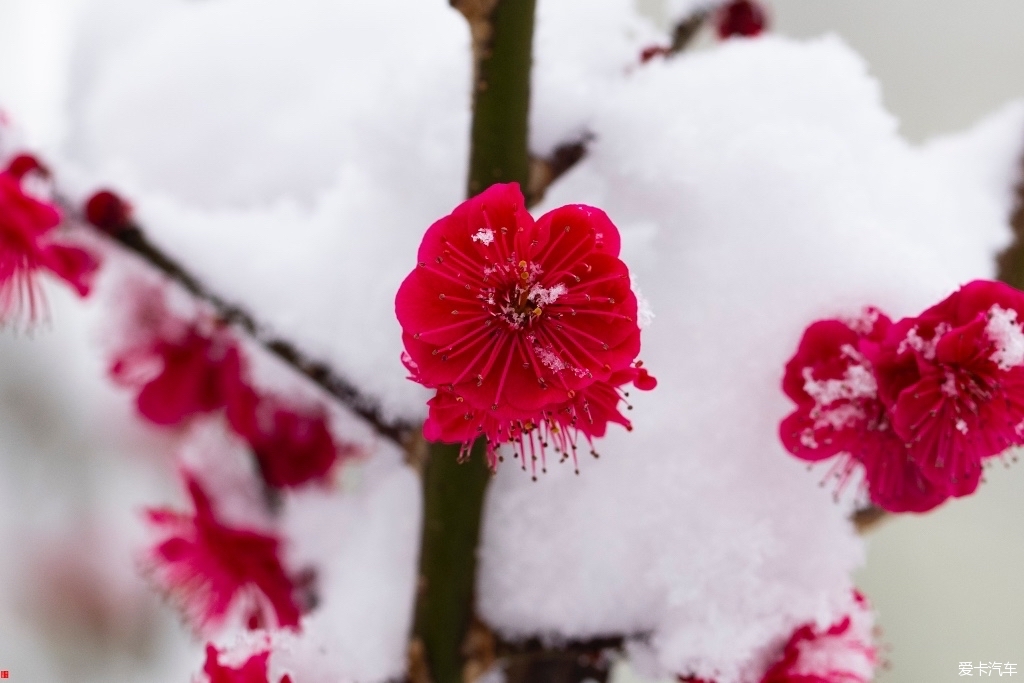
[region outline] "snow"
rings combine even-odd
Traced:
[[[470,238],[473,240],[479,242],[485,246],[489,246],[494,240],[494,232],[490,229],[486,228],[482,228]]]
[[[777,442],[778,421],[791,409],[778,384],[805,326],[816,319],[859,315],[867,304],[896,318],[921,311],[972,278],[993,276],[993,255],[1008,242],[1007,217],[1024,124],[1024,106],[1012,105],[965,133],[915,147],[902,140],[863,61],[834,36],[803,43],[773,38],[734,41],[698,54],[638,65],[639,49],[666,38],[633,12],[630,0],[540,2],[530,138],[535,154],[591,135],[586,158],[550,190],[542,211],[566,203],[590,203],[606,210],[622,231],[623,256],[643,288],[644,362],[660,386],[631,396],[632,434],[613,426],[579,476],[559,466],[535,483],[512,466],[500,469],[487,498],[478,589],[480,614],[504,635],[576,638],[614,634],[636,636],[629,650],[652,673],[688,672],[729,683],[756,681],[771,648],[801,623],[829,626],[847,607],[851,575],[865,551],[847,520],[851,497],[838,502]],[[78,197],[104,183],[129,198],[150,235],[210,284],[381,399],[390,415],[421,419],[428,393],[406,380],[392,300],[426,227],[460,202],[466,173],[470,70],[466,22],[444,3],[339,3],[332,0],[220,0],[209,2],[83,0],[64,143],[53,157],[62,184]],[[322,601],[298,637],[276,634],[274,665],[296,673],[296,681],[380,681],[402,673],[414,590],[420,507],[420,485],[399,454],[341,409],[332,414],[333,429],[365,447],[366,457],[343,468],[332,483],[287,495],[282,520],[291,564],[318,568]],[[157,440],[164,476],[183,460],[222,484],[226,514],[242,518],[253,499],[237,444],[205,424],[206,436],[113,435],[111,440],[144,453]],[[117,424],[130,435],[129,399],[104,386],[99,351],[61,340],[93,365],[76,382],[104,401],[73,403],[77,422]],[[276,362],[259,355],[254,372],[262,386],[320,396]],[[1021,362],[1020,327],[1001,317],[989,333],[1003,341],[998,362]],[[201,661],[200,647],[177,644],[165,673],[121,679],[162,681]],[[182,495],[153,484],[144,503],[156,507]],[[102,299],[116,302],[118,274],[131,266],[115,261]],[[115,509],[126,520],[140,495],[120,492]],[[47,369],[46,382],[57,385],[61,372]],[[689,11],[694,3],[674,3],[672,13]]]
[[[667,18],[671,24],[675,24],[684,20],[701,10],[709,10],[721,5],[725,4],[727,0],[666,0],[665,5],[665,11]]]
[[[847,368],[842,379],[836,379],[814,380],[812,368],[805,368],[803,375],[805,380],[804,389],[810,397],[814,399],[819,406],[826,406],[838,400],[845,399],[874,398],[877,394],[877,383],[871,370],[863,364],[856,364]],[[863,357],[849,344],[841,346],[841,352],[855,361],[864,362]]]
[[[803,43],[782,40],[732,41],[712,51],[650,64],[624,79],[595,106],[587,158],[550,191],[542,209],[574,201],[602,206],[623,231],[624,258],[633,268],[659,318],[644,334],[642,359],[660,383],[654,392],[632,396],[634,432],[613,431],[599,445],[601,460],[582,464],[579,478],[558,468],[535,484],[512,469],[500,471],[488,497],[481,558],[480,609],[506,635],[542,634],[578,638],[618,633],[642,635],[649,671],[662,674],[685,671],[727,683],[757,680],[760,659],[777,637],[805,621],[834,621],[851,572],[863,560],[863,547],[845,520],[850,502],[836,503],[816,483],[821,476],[784,454],[776,435],[779,421],[791,408],[779,389],[782,370],[806,325],[819,318],[856,316],[869,304],[897,317],[916,314],[971,278],[993,276],[993,255],[1010,240],[1006,222],[1024,112],[1017,104],[963,135],[916,149],[901,139],[862,60],[834,37]],[[971,159],[971,175],[955,160]]]
[[[986,326],[986,335],[992,340],[996,348],[990,358],[1004,370],[1024,364],[1024,331],[1017,319],[1017,311],[1004,309],[995,304],[989,312],[989,320]]]
[[[666,37],[649,22],[635,13],[633,0],[592,0],[588,2],[562,0],[537,3],[534,48],[535,67],[532,76],[530,124],[530,151],[539,156],[547,156],[559,145],[584,140],[591,131],[595,102],[600,101],[607,88],[622,80],[623,76],[637,67],[641,51],[649,45],[665,43]]]

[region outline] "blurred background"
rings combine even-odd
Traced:
[[[0,334],[0,572],[0,669],[12,669],[12,680],[51,682],[90,680],[131,680],[141,664],[152,673],[148,681],[186,681],[190,668],[183,631],[142,582],[134,579],[132,510],[163,495],[168,485],[150,456],[168,445],[132,421],[127,399],[102,381],[102,358],[74,353],[53,332],[43,329],[32,336]],[[869,535],[867,564],[857,581],[877,609],[887,667],[878,676],[879,683],[907,683],[957,680],[959,662],[1014,662],[1024,671],[1024,470],[996,466],[977,496],[947,505],[926,516],[889,521]],[[1024,1],[1010,0],[773,0],[770,4],[772,31],[802,39],[834,31],[859,51],[881,83],[886,105],[900,119],[902,133],[913,143],[962,129],[1014,98],[1024,97]],[[0,99],[36,144],[50,144],[62,135],[59,105],[67,93],[69,36],[76,0],[0,0]],[[94,312],[55,289],[50,292],[52,318],[61,320],[60,335],[95,335]],[[666,23],[665,0],[637,0],[639,8],[657,22]],[[70,378],[83,387],[91,405],[51,390]],[[696,49],[713,43],[706,31]]]

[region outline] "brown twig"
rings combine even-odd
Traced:
[[[691,43],[710,16],[711,12],[707,10],[699,10],[676,24],[673,31],[672,42],[669,50],[669,54],[676,54],[686,49]]]
[[[1016,205],[1009,221],[1014,234],[1014,240],[1009,247],[1000,254],[997,259],[997,278],[1002,281],[1018,289],[1024,290],[1024,160],[1022,160],[1019,180],[1016,189]]]
[[[531,157],[530,161],[529,178],[526,196],[528,205],[533,206],[542,201],[547,190],[555,181],[578,163],[586,154],[588,144],[594,137],[588,133],[578,140],[561,144],[553,150],[550,156],[543,158]]]
[[[850,518],[853,523],[855,528],[859,534],[863,535],[875,529],[884,521],[891,518],[892,515],[879,507],[872,505],[856,510]]]
[[[212,290],[193,274],[149,240],[140,226],[133,221],[112,235],[96,230],[100,234],[105,235],[125,249],[131,252],[178,284],[193,296],[210,306],[221,320],[242,330],[267,351],[307,378],[362,418],[380,435],[404,447],[419,430],[410,423],[385,417],[378,401],[362,392],[350,381],[342,376],[326,362],[313,358],[293,343],[275,334],[270,327],[258,321],[254,315],[238,304],[229,301]],[[66,215],[74,217],[79,223],[88,224],[73,203],[62,199],[61,204]]]
[[[535,683],[540,680],[546,683],[579,683],[583,681],[594,681],[604,683],[608,680],[613,660],[608,654],[622,651],[623,637],[610,637],[583,641],[574,641],[554,647],[548,646],[536,639],[514,645],[503,643],[498,648],[499,665],[502,669],[507,683]]]

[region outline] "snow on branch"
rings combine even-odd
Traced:
[[[386,417],[378,401],[365,393],[326,362],[311,356],[293,342],[280,336],[244,307],[228,300],[213,290],[178,261],[167,254],[149,239],[140,225],[128,215],[124,215],[122,220],[106,226],[101,232],[125,249],[131,252],[181,286],[193,296],[209,305],[223,322],[237,326],[267,351],[310,380],[366,421],[377,433],[401,446],[405,445],[417,430],[416,426],[406,421]],[[90,222],[74,204],[62,197],[61,204],[65,214],[73,220],[84,223]]]

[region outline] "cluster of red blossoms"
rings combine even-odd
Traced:
[[[356,449],[350,445],[337,443],[331,434],[325,409],[321,406],[300,406],[276,394],[256,390],[248,378],[247,365],[241,347],[228,328],[213,320],[186,321],[168,312],[158,293],[150,292],[141,298],[132,322],[134,340],[116,353],[110,367],[110,374],[116,382],[137,391],[136,404],[140,415],[154,424],[165,427],[179,426],[196,416],[223,410],[232,430],[248,443],[266,484],[277,489],[296,487],[325,477],[340,458],[352,455]]]
[[[25,186],[32,180],[44,181],[50,174],[33,156],[19,154],[0,174],[0,324],[31,324],[45,316],[45,300],[37,278],[38,272],[47,271],[66,282],[81,296],[88,296],[99,261],[93,254],[79,246],[68,243],[57,231],[62,219],[59,210],[52,203],[31,195]]]
[[[803,625],[794,631],[782,648],[777,658],[760,679],[760,683],[870,683],[878,663],[878,653],[872,642],[873,619],[870,607],[863,595],[854,590],[851,611],[839,621],[824,630],[811,624]],[[680,676],[681,683],[715,683],[711,680]]]
[[[207,678],[206,683],[271,683],[268,671],[268,663],[270,652],[266,650],[255,653],[247,659],[238,667],[230,667],[220,663],[220,652],[212,645],[208,645],[206,649],[206,660],[203,671]],[[285,673],[280,679],[278,683],[292,683],[291,677]]]
[[[225,326],[208,319],[189,321],[169,313],[159,290],[142,291],[132,314],[132,341],[117,353],[109,369],[114,380],[135,390],[137,411],[152,424],[176,428],[197,416],[221,411],[229,427],[248,444],[264,484],[271,489],[293,488],[325,478],[338,460],[356,453],[355,447],[337,442],[331,433],[325,408],[317,405],[300,407],[281,396],[255,389],[248,378],[247,364],[240,345]],[[288,574],[281,560],[281,540],[272,532],[230,526],[217,516],[215,503],[195,478],[186,473],[186,485],[195,509],[192,515],[165,509],[148,511],[148,520],[158,538],[148,557],[153,576],[161,587],[177,599],[191,624],[200,632],[209,632],[223,625],[228,617],[240,613],[250,629],[298,627],[302,604],[309,603],[304,584],[311,578]]]
[[[403,329],[404,360],[413,380],[438,391],[431,401],[423,435],[429,440],[461,444],[464,458],[476,438],[486,438],[490,467],[497,467],[497,447],[508,442],[525,467],[528,458],[535,473],[538,459],[543,469],[548,445],[574,460],[580,434],[589,441],[604,434],[610,421],[632,428],[619,409],[626,384],[648,391],[657,384],[636,359],[641,344],[636,302],[626,265],[619,259],[620,239],[617,229],[601,209],[573,204],[551,211],[535,221],[527,211],[518,183],[494,185],[430,226],[418,251],[418,265],[402,284],[396,299],[396,313]]]
[[[924,512],[950,498],[973,494],[979,483],[985,461],[1024,441],[1024,293],[998,282],[973,281],[918,316],[894,322],[873,308],[858,320],[823,320],[807,328],[795,356],[788,362],[782,389],[798,406],[779,426],[784,447],[799,458],[814,462],[838,456],[837,473],[842,483],[862,464],[869,497],[875,505],[892,512]]]
[[[131,321],[122,332],[126,341],[109,366],[112,379],[135,390],[139,415],[160,427],[178,427],[198,416],[221,411],[231,429],[249,445],[263,482],[271,489],[291,488],[325,478],[338,459],[356,453],[355,447],[335,441],[323,405],[299,405],[285,397],[256,389],[250,380],[243,348],[227,326],[203,316],[191,321],[171,314],[159,289],[144,290],[135,293]],[[186,472],[183,477],[195,510],[189,514],[166,509],[147,510],[147,519],[159,538],[148,552],[148,565],[160,585],[181,603],[184,613],[200,633],[222,627],[231,615],[239,615],[250,629],[297,628],[303,608],[310,603],[308,573],[289,574],[281,560],[282,540],[271,531],[233,527],[216,515],[216,503],[196,478]],[[62,218],[55,205],[30,194],[31,184],[48,180],[49,173],[35,158],[25,155],[15,158],[0,175],[0,323],[24,319],[33,323],[45,310],[36,274],[44,269],[69,283],[81,296],[87,295],[100,262],[86,250],[66,243],[56,232]],[[87,201],[84,212],[88,223],[112,236],[131,228],[131,207],[110,191],[97,192]],[[267,683],[267,653],[254,656],[237,669],[219,664],[216,650],[210,647],[205,672],[211,683]],[[291,683],[287,675],[278,683]]]

